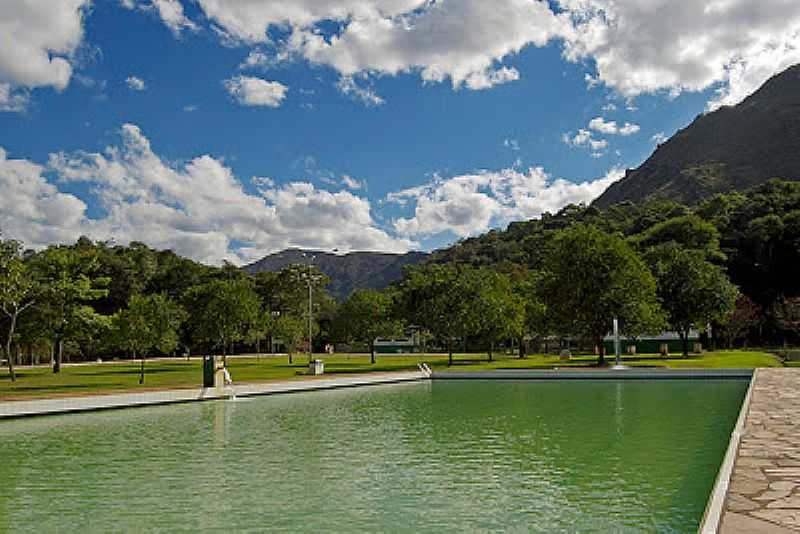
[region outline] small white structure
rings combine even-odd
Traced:
[[[309,367],[308,374],[311,375],[320,375],[324,374],[324,362],[318,359],[314,359],[309,363]]]

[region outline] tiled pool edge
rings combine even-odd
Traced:
[[[225,399],[231,397],[231,389],[200,388],[133,393],[126,393],[29,400],[9,401],[0,401],[0,420],[37,416],[161,405]],[[426,374],[419,372],[400,372],[356,376],[336,376],[303,380],[242,384],[233,386],[232,391],[238,397],[292,393],[417,381],[429,378]]]
[[[759,370],[755,368],[735,425],[733,429],[726,453],[716,478],[715,483],[706,506],[703,517],[698,529],[699,534],[714,534],[718,531],[724,511],[724,506],[742,436],[750,406],[755,383],[757,379]]]

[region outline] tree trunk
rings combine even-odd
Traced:
[[[491,341],[488,353],[488,361],[491,362],[493,361],[494,341]]]
[[[256,342],[256,350],[257,358],[260,358],[260,339],[257,339]]]
[[[521,338],[520,337],[518,351],[519,349],[518,355],[520,359],[524,359],[526,355],[526,346],[525,342],[523,338]]]
[[[60,373],[63,354],[63,339],[59,338],[57,342],[56,359],[53,366],[53,373]]]
[[[226,343],[224,341],[222,344],[222,350],[223,366],[226,367],[227,367],[226,347]]]
[[[141,357],[140,370],[140,374],[139,383],[140,385],[144,383],[145,360],[144,352]],[[134,355],[135,357],[135,352]]]
[[[679,336],[681,341],[683,353],[683,358],[688,358],[688,353],[689,349],[688,342],[688,333],[683,330],[679,330]]]
[[[10,316],[11,325],[10,325],[8,337],[6,345],[6,354],[8,367],[11,380],[13,383],[16,379],[13,358],[11,352],[11,346],[16,324],[16,313]]]
[[[598,348],[598,365],[602,367],[606,364],[605,357],[605,346],[603,342],[603,336],[597,339],[599,340],[597,344]]]
[[[452,340],[452,338],[448,337],[448,351],[449,357],[448,362],[448,366],[452,366],[453,362]]]
[[[374,340],[371,340],[370,342],[371,360],[371,364],[375,365],[376,361],[375,354]]]
[[[288,352],[288,361],[291,366],[293,363],[292,352],[290,349]]]

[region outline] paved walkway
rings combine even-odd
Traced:
[[[741,433],[741,439],[723,509],[720,532],[724,534],[755,533],[779,533],[800,532],[800,369],[759,369],[753,379],[750,403]]]
[[[413,381],[429,378],[426,374],[419,372],[389,372],[346,376],[331,376],[311,377],[302,380],[280,381],[261,383],[250,383],[221,388],[200,388],[72,397],[48,399],[12,401],[0,402],[0,419],[6,418],[130,407],[197,401],[211,400],[230,397],[233,392],[238,397],[247,396],[297,392]]]

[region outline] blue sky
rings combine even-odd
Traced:
[[[626,169],[639,165],[663,138],[688,124],[697,115],[722,104],[735,104],[776,71],[800,60],[795,44],[800,26],[800,8],[781,14],[746,9],[747,1],[679,0],[703,14],[687,17],[673,1],[564,0],[545,3],[534,0],[438,0],[293,0],[65,0],[57,4],[35,0],[12,3],[0,16],[0,110],[0,230],[33,246],[69,241],[81,235],[124,242],[139,240],[211,263],[227,259],[241,264],[289,246],[345,250],[427,250],[574,202],[589,202]],[[755,31],[741,32],[743,21]]]

